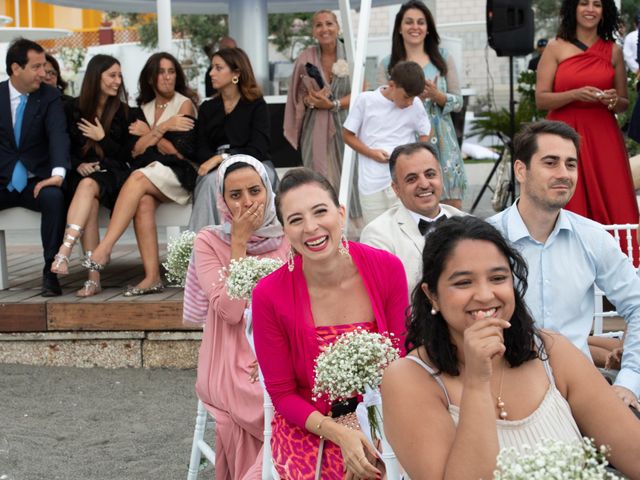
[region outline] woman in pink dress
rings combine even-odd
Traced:
[[[549,43],[541,58],[537,72],[536,101],[538,108],[550,111],[547,118],[566,122],[580,134],[579,174],[574,195],[567,205],[567,209],[603,224],[617,224],[636,223],[638,219],[638,208],[633,186],[627,152],[614,114],[626,111],[628,106],[625,65],[621,49],[615,42],[615,36],[619,22],[618,12],[613,0],[564,0],[560,9],[561,23],[557,38]],[[634,251],[638,250],[634,238]]]
[[[203,228],[196,238],[194,248],[196,272],[200,286],[210,302],[199,355],[196,388],[197,394],[216,421],[216,480],[233,480],[244,478],[260,478],[264,422],[262,389],[257,381],[257,362],[245,335],[244,311],[247,305],[246,300],[230,299],[227,293],[224,280],[220,278],[220,271],[229,265],[231,260],[251,256],[285,259],[289,247],[275,214],[274,197],[268,175],[261,162],[247,155],[235,155],[224,161],[218,168],[217,206],[221,225]]]
[[[343,232],[345,211],[330,183],[318,173],[306,168],[292,169],[282,178],[276,204],[279,219],[292,248],[287,265],[260,281],[252,297],[252,309],[255,347],[266,387],[275,407],[272,442],[273,463],[281,479],[327,479],[376,478],[382,474],[374,450],[362,432],[350,429],[334,421],[328,413],[338,413],[327,401],[312,399],[314,361],[323,346],[333,342],[337,335],[359,328],[384,333],[392,333],[402,346],[408,295],[404,269],[399,259],[387,252],[354,242],[347,242]]]

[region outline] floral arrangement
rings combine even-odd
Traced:
[[[497,467],[494,473],[494,480],[545,480],[549,479],[566,480],[619,480],[620,477],[606,470],[608,463],[606,459],[608,452],[607,446],[601,446],[598,450],[594,445],[592,440],[586,437],[581,440],[569,443],[555,440],[546,439],[534,448],[524,444],[525,453],[519,452],[512,447],[503,449],[500,453],[497,460]]]
[[[188,230],[183,232],[176,238],[171,239],[168,243],[167,250],[167,256],[166,260],[163,264],[166,270],[166,278],[169,283],[175,284],[183,287],[185,283],[189,262],[192,254],[194,241],[196,233]]]
[[[231,260],[229,267],[223,268],[220,272],[221,279],[226,279],[226,286],[229,297],[235,299],[243,299],[250,300],[252,292],[259,280],[281,267],[283,263],[280,259],[268,258],[246,257],[238,260],[234,259]]]
[[[378,388],[382,380],[383,373],[390,363],[399,358],[399,351],[393,344],[392,338],[383,334],[370,332],[359,328],[338,336],[335,342],[325,348],[316,359],[314,368],[315,380],[313,390],[314,400],[326,396],[330,402],[347,400],[357,394],[367,394],[372,390]],[[367,415],[373,440],[378,438],[379,427],[377,405],[367,406]]]
[[[338,59],[332,66],[332,74],[338,77],[344,78],[348,76],[350,71],[349,66],[346,60],[342,59]]]

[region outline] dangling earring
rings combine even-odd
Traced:
[[[344,233],[344,231],[341,236],[340,243],[338,250],[340,254],[345,256],[349,256],[349,246],[348,241]]]
[[[435,307],[433,307],[430,312],[432,316],[433,316],[437,315],[438,311]]]
[[[289,271],[290,272],[294,272],[293,271],[295,267],[294,252],[293,248],[290,248],[290,249],[287,255],[287,267]]]
[[[237,85],[239,81],[239,77],[237,76],[232,77],[232,80],[231,80],[234,85]]]

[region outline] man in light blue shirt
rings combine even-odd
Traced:
[[[545,120],[526,125],[514,140],[514,171],[521,188],[519,200],[508,209],[488,219],[524,256],[529,266],[528,287],[525,299],[538,327],[561,332],[590,358],[587,340],[593,321],[595,283],[599,286],[627,323],[622,366],[613,388],[624,401],[637,409],[640,390],[640,279],[615,240],[598,223],[563,209],[574,193],[577,177],[579,138],[576,132],[565,123]]]

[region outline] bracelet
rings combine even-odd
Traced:
[[[330,417],[326,417],[326,415],[316,426],[316,428],[319,432],[321,431],[322,425],[325,421],[330,419]],[[319,437],[320,439],[324,439],[324,435],[323,435],[320,433],[319,433]]]
[[[608,107],[607,107],[609,111],[613,111],[618,103],[619,97],[616,96],[615,100],[611,101],[609,101]]]
[[[334,112],[339,112],[341,108],[340,100],[339,99],[335,99],[334,101],[333,99],[333,106],[331,110]]]

